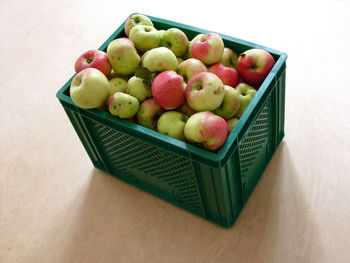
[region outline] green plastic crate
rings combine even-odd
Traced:
[[[229,47],[240,53],[250,48],[261,48],[271,53],[275,59],[276,63],[225,143],[218,152],[212,152],[169,137],[131,122],[113,116],[106,112],[96,109],[87,110],[76,107],[69,95],[69,86],[74,76],[58,91],[57,96],[95,167],[107,173],[161,198],[175,205],[224,227],[232,227],[267,166],[277,148],[284,136],[286,54],[269,48],[226,35],[220,34],[226,47]],[[148,16],[153,22],[157,29],[165,29],[176,27],[184,31],[190,40],[199,33],[206,33],[210,31],[202,29],[154,17]],[[113,39],[125,36],[123,23],[108,39],[99,49],[105,51],[108,45]]]

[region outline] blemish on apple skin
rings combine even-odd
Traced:
[[[214,92],[214,95],[219,95],[223,92],[220,91],[222,90],[218,88],[218,90],[217,88]]]

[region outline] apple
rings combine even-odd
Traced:
[[[162,107],[155,102],[153,98],[148,98],[150,99],[147,99],[141,103],[138,111],[136,116],[139,124],[150,129],[155,130],[157,129],[157,123],[159,118],[165,111]]]
[[[150,51],[151,50],[147,50],[147,51],[143,53],[140,59],[140,65],[143,66],[143,62],[145,57]]]
[[[237,118],[233,117],[231,118],[226,120],[228,131],[228,135],[230,134],[238,122],[239,120]]]
[[[152,96],[152,93],[151,88],[144,83],[143,79],[134,76],[130,78],[127,83],[127,88],[128,94],[129,94],[135,97],[141,102],[145,100],[147,98]]]
[[[137,49],[144,52],[160,46],[161,38],[161,37],[157,29],[156,30],[153,26],[139,25],[135,25],[131,30],[129,36],[130,40],[133,42]]]
[[[119,77],[115,77],[109,80],[109,85],[110,95],[112,95],[116,92],[124,92],[125,94],[127,87],[127,80],[124,78]]]
[[[219,116],[209,111],[201,111],[203,112],[198,112],[191,116],[186,122],[184,130],[184,134],[187,140],[194,143],[198,143],[207,149],[215,151],[219,149],[224,143],[227,137],[227,125],[225,120]]]
[[[126,38],[119,38],[110,42],[107,48],[107,56],[110,63],[115,73],[123,76],[127,76],[133,73],[135,69],[140,63],[140,58],[135,47],[133,43],[130,39]]]
[[[167,30],[163,30],[162,29],[158,30],[158,31],[160,35],[161,39],[162,41],[163,36],[166,31]]]
[[[209,33],[205,34],[199,34],[190,42],[189,49],[189,53],[190,57],[196,58],[202,61],[204,64],[209,65],[219,62],[223,54],[224,48],[224,44],[221,36],[215,33]]]
[[[225,47],[223,53],[223,54],[220,60],[220,64],[221,62],[224,66],[233,68],[237,70],[237,68],[238,54],[233,50],[227,47]]]
[[[128,119],[134,116],[138,111],[139,107],[139,103],[138,99],[128,94],[121,92],[117,92],[110,96],[108,101],[109,109],[110,113],[115,116],[117,116],[124,119]]]
[[[111,72],[111,66],[108,60],[107,55],[106,53],[100,50],[89,50],[85,52],[80,56],[79,56],[75,63],[75,72],[78,73],[82,70],[86,68],[90,68],[91,67],[100,70],[107,78]]]
[[[176,108],[180,106],[185,102],[186,98],[186,86],[183,80],[183,78],[174,71],[163,71],[156,76],[152,82],[152,85],[151,85],[153,97],[156,103],[160,105],[163,108],[168,110]]]
[[[177,59],[178,65],[184,61],[185,60],[181,57],[177,57]]]
[[[224,65],[220,63],[216,63],[208,68],[208,70],[218,76],[222,81],[224,85],[228,85],[229,86],[234,87],[237,85],[238,81],[238,75],[237,71],[233,68],[224,66]]]
[[[185,114],[189,117],[193,115],[193,114],[197,112],[198,111],[196,111],[189,106],[187,102],[184,103],[184,104],[180,106],[179,111]]]
[[[142,25],[153,26],[153,24],[151,20],[146,16],[141,14],[134,14],[129,17],[125,23],[124,28],[125,33],[128,37],[132,28],[137,25]]]
[[[274,65],[275,62],[273,56],[268,52],[262,49],[257,49],[253,48],[255,49],[250,49],[240,54],[238,60],[237,65],[237,69],[240,76],[249,84],[255,86],[259,86],[264,80]]]
[[[235,88],[238,92],[240,95],[241,99],[241,103],[239,109],[235,115],[235,117],[239,119],[240,118],[247,107],[252,100],[255,95],[257,91],[255,88],[245,83],[239,83]]]
[[[177,59],[175,55],[172,51],[167,48],[163,47],[159,47],[148,51],[145,55],[143,61],[143,66],[147,68],[149,71],[154,72],[158,72],[170,70],[177,71],[178,65]]]
[[[225,119],[228,119],[234,116],[238,111],[240,107],[241,101],[241,97],[239,93],[235,88],[226,85],[224,86],[225,92],[224,98],[222,104],[213,112],[217,115]]]
[[[223,100],[225,93],[224,85],[220,79],[214,74],[210,72],[201,72],[192,77],[190,81],[188,82],[186,90],[186,100],[190,107],[197,111],[209,111],[214,110],[220,106]]]
[[[204,63],[197,59],[193,58],[189,58],[182,62],[178,65],[178,74],[179,74],[183,77],[185,82],[187,83],[193,76],[201,72],[205,72],[209,70],[207,68],[204,64]]]
[[[169,136],[176,139],[184,141],[185,139],[184,133],[184,129],[187,119],[188,121],[188,116],[180,112],[174,111],[168,111],[164,113],[163,113],[158,120],[157,125],[157,131],[161,133]]]
[[[179,57],[185,54],[187,50],[188,46],[188,39],[185,33],[179,29],[177,28],[168,28],[170,29],[166,30],[162,36],[161,46],[163,46],[169,48],[175,55]]]
[[[109,83],[107,78],[102,72],[97,69],[93,68],[86,68],[79,72],[73,79],[70,86],[70,94],[71,98],[76,105],[81,108],[88,109],[97,108],[102,106],[110,94],[109,87]]]

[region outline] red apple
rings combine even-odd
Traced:
[[[157,129],[157,123],[159,118],[165,111],[162,107],[155,102],[153,98],[149,98],[142,102],[136,115],[138,124],[139,124],[150,129],[155,130]]]
[[[185,114],[189,117],[196,113],[197,111],[193,109],[189,106],[187,102],[185,102],[179,109],[179,111]]]
[[[75,65],[75,69],[76,73],[78,73],[84,69],[89,68],[95,68],[99,70],[107,77],[108,77],[111,72],[111,66],[108,60],[107,55],[106,53],[100,50],[89,50],[85,52],[76,60]]]
[[[188,141],[201,144],[205,148],[211,150],[216,150],[220,148],[224,143],[227,137],[228,131],[227,125],[226,121],[222,118],[209,111],[202,111],[194,114],[188,119],[185,125],[184,132],[185,137]]]
[[[223,54],[224,48],[224,44],[221,36],[215,33],[209,33],[205,34],[199,34],[190,42],[189,47],[189,56],[201,60],[204,64],[209,65],[219,62]]]
[[[237,71],[233,68],[224,66],[224,65],[220,63],[217,63],[209,67],[209,71],[213,73],[219,77],[222,81],[224,85],[227,85],[231,87],[235,87],[237,85],[238,81],[238,75]]]
[[[239,55],[237,65],[237,69],[240,76],[249,84],[257,87],[262,83],[274,65],[275,61],[272,55],[266,51],[261,49],[250,49]]]
[[[175,71],[170,70],[162,72],[156,76],[152,82],[152,92],[154,100],[158,104],[163,108],[168,110],[177,108],[182,105],[185,101],[186,90],[186,86],[183,80],[182,76],[178,75]]]

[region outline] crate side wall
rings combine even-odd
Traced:
[[[260,101],[260,111],[258,111],[252,124],[241,139],[239,143],[239,160],[243,198],[244,202],[247,202],[268,165],[273,155],[280,143],[284,135],[284,109],[285,73],[285,69],[281,67],[281,72],[275,76],[275,81],[270,84],[269,91],[269,95],[265,101]]]
[[[240,174],[238,162],[238,149],[232,154],[230,159],[224,167],[218,168],[212,168],[201,163],[193,162],[193,163],[200,188],[207,219],[208,219],[224,227],[229,227],[233,225],[243,207],[241,183],[240,180]]]

